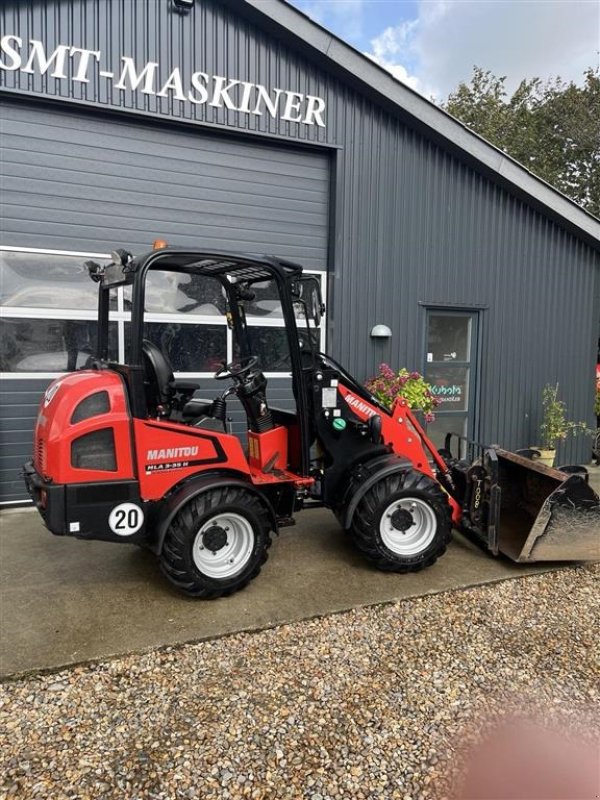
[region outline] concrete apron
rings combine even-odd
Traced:
[[[355,608],[508,579],[558,568],[554,563],[535,566],[516,565],[503,558],[493,558],[458,534],[445,555],[432,567],[420,573],[401,575],[379,572],[365,562],[348,541],[331,512],[321,509],[299,513],[297,525],[274,538],[269,560],[258,577],[246,589],[230,597],[212,601],[191,600],[175,591],[161,574],[155,556],[132,545],[91,542],[53,536],[43,526],[37,512],[29,510],[5,512],[0,515],[1,581],[1,676],[56,669],[71,664],[273,626]]]

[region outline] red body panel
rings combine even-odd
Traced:
[[[392,409],[391,415],[383,413],[381,409],[368,403],[361,398],[356,397],[351,390],[340,383],[339,390],[354,414],[364,421],[377,414],[382,418],[382,435],[384,443],[392,446],[394,452],[409,459],[415,468],[432,477],[434,476],[417,430],[411,430],[410,426],[415,419],[403,402],[397,400]]]
[[[140,494],[144,500],[159,500],[176,484],[193,474],[214,469],[226,469],[249,475],[250,470],[241,444],[235,436],[169,421],[134,419],[134,427],[140,487]]]
[[[50,477],[54,483],[61,484],[134,479],[134,470],[130,434],[130,418],[127,406],[125,388],[119,375],[108,371],[89,370],[72,373],[57,379],[50,385],[40,403],[34,435],[34,465],[42,477]],[[71,449],[73,442],[81,436],[107,428],[112,428],[115,444],[116,470],[104,470],[76,468],[72,466]],[[104,391],[108,394],[110,410],[75,423],[71,422],[74,411],[82,400],[100,391]]]
[[[310,477],[304,477],[289,471],[279,471],[275,474],[271,473],[266,473],[258,469],[250,471],[250,476],[252,483],[256,486],[267,486],[276,484],[293,483],[296,488],[308,487],[315,483],[314,478]]]
[[[390,414],[383,413],[379,407],[370,404],[357,396],[343,384],[339,384],[338,390],[355,415],[366,422],[371,417],[378,413],[382,421],[382,436],[384,443],[390,445],[395,453],[410,460],[414,468],[435,479],[435,475],[431,467],[427,454],[426,447],[441,472],[447,472],[448,468],[403,399],[396,399]],[[461,519],[461,509],[457,502],[449,496],[453,520],[456,524]]]
[[[286,470],[288,466],[288,430],[282,426],[278,426],[264,433],[257,433],[250,431],[248,435],[248,448],[250,468],[255,471],[269,467],[269,472],[273,469]]]
[[[127,405],[125,388],[119,374],[106,370],[87,370],[70,374],[53,381],[41,402],[35,430],[34,465],[40,475],[56,484],[73,484],[138,479],[141,499],[148,501],[161,500],[174,486],[192,475],[216,469],[227,470],[247,475],[254,484],[293,482],[300,485],[312,484],[313,478],[301,478],[287,470],[287,430],[281,426],[262,434],[249,433],[250,447],[253,454],[249,463],[238,438],[229,434],[158,419],[131,419]],[[72,466],[71,449],[73,442],[81,436],[108,428],[112,429],[115,447],[116,470],[83,469]],[[76,423],[70,421],[81,400],[104,390],[109,397],[109,410]],[[265,474],[263,470],[275,457],[271,467],[278,472]]]

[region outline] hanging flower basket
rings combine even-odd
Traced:
[[[410,372],[404,367],[396,372],[387,364],[381,362],[378,374],[366,381],[365,386],[369,392],[375,396],[385,407],[391,408],[396,398],[404,398],[411,410],[423,413],[425,422],[430,423],[435,420],[434,409],[440,404],[440,400],[434,397],[430,386],[419,372],[414,371]]]

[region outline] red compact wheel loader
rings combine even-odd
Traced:
[[[54,534],[144,545],[155,553],[168,580],[191,596],[211,598],[237,591],[257,575],[266,559],[272,532],[292,523],[300,508],[330,507],[359,550],[379,569],[399,572],[416,571],[433,564],[449,544],[453,523],[496,553],[502,552],[517,560],[594,559],[600,556],[600,501],[582,475],[561,473],[495,447],[480,447],[469,462],[452,457],[448,449],[438,452],[403,399],[388,410],[329,356],[317,351],[314,332],[323,311],[318,281],[289,260],[164,247],[136,257],[117,250],[108,265],[87,262],[90,277],[99,284],[98,348],[83,369],[55,379],[41,401],[35,431],[33,460],[23,467],[27,487],[49,530]],[[237,362],[221,365],[214,377],[229,384],[216,399],[199,399],[197,383],[177,379],[161,348],[148,338],[144,320],[147,279],[155,272],[174,273],[180,283],[202,276],[216,281],[235,347]],[[270,403],[266,378],[253,348],[245,313],[265,281],[274,286],[284,321],[296,411],[278,409]],[[124,286],[131,297],[132,320],[127,364],[109,360],[109,307],[116,288]],[[247,416],[247,450],[228,430],[227,400],[234,394]]]

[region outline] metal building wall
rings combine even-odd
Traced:
[[[480,427],[476,434],[482,442],[499,442],[510,449],[536,444],[542,386],[559,381],[572,418],[592,421],[593,379],[599,313],[600,259],[597,252],[419,136],[383,117],[375,118],[355,107],[352,122],[354,157],[344,159],[341,198],[345,223],[355,235],[342,238],[335,286],[330,293],[334,300],[335,345],[362,378],[382,360],[420,370],[425,367],[425,309],[429,304],[480,311],[481,353],[478,390]],[[582,438],[571,442],[558,453],[562,461],[589,460],[589,442]],[[394,334],[390,343],[382,345],[369,339],[369,328],[378,321],[390,325]],[[360,195],[369,197],[370,203],[355,202]]]
[[[68,0],[43,3],[31,1],[2,6],[2,30],[45,41],[49,49],[62,42],[101,50],[115,69],[121,55],[133,56],[137,64],[158,60],[163,77],[176,65],[188,76],[195,70],[321,96],[327,101],[326,129],[262,117],[127,92],[109,91],[106,81],[79,84],[12,73],[4,75],[6,88],[146,114],[335,148],[337,169],[334,190],[329,321],[331,351],[361,377],[366,377],[382,358],[417,368],[422,368],[425,304],[434,302],[481,309],[480,438],[513,447],[529,445],[535,438],[541,390],[545,382],[559,380],[573,417],[592,420],[593,369],[599,312],[598,295],[600,260],[597,252],[554,222],[412,128],[403,112],[379,105],[327,70],[317,56],[310,57],[300,43],[282,40],[243,17],[243,2],[198,2],[190,15],[173,14],[171,3],[148,0]],[[374,322],[385,322],[395,331],[390,346],[382,350],[368,338]],[[588,446],[579,440],[558,457],[567,460],[584,458]]]

